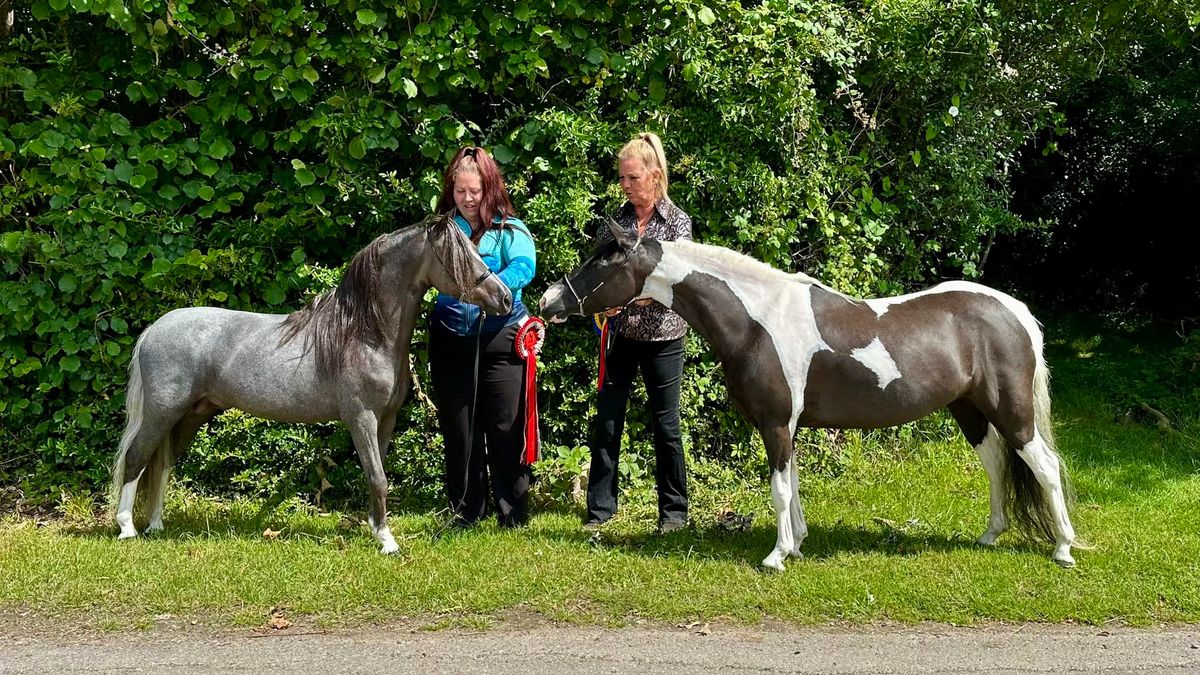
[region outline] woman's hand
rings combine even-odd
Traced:
[[[618,315],[623,312],[623,307],[615,307],[604,311],[604,316],[610,318],[614,317]]]

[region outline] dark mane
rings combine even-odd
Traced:
[[[279,346],[285,345],[299,334],[304,332],[304,354],[315,348],[318,374],[326,378],[337,378],[347,364],[347,356],[356,354],[348,349],[355,344],[377,345],[383,340],[383,317],[377,301],[380,283],[381,251],[393,233],[379,236],[355,255],[350,262],[339,285],[323,293],[313,299],[303,308],[289,315],[284,321]]]

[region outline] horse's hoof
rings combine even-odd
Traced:
[[[1068,555],[1064,558],[1057,557],[1053,558],[1054,563],[1060,567],[1064,569],[1068,569],[1073,568],[1076,564],[1075,560]]]
[[[381,546],[381,554],[386,555],[393,555],[399,553],[399,546],[394,542],[390,542]]]
[[[131,531],[124,531],[120,532],[118,536],[118,540],[123,540],[136,538],[138,534],[136,530]]]
[[[795,548],[789,553],[790,557],[797,559],[804,559],[804,554],[799,548]]]
[[[997,545],[998,535],[986,533],[979,537],[976,541],[977,544],[984,547],[993,547]]]
[[[785,568],[782,558],[773,553],[762,561],[762,566],[766,571],[783,572]]]
[[[145,535],[150,535],[158,533],[164,531],[164,525],[160,520],[155,522],[151,522],[147,527],[144,532]]]

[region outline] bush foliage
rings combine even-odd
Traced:
[[[602,214],[620,204],[613,163],[616,149],[635,131],[659,131],[672,161],[672,196],[692,215],[698,240],[734,247],[783,269],[807,271],[850,293],[891,293],[949,276],[973,277],[994,234],[1028,226],[1009,212],[1008,169],[1021,145],[1064,124],[1055,102],[1103,68],[1117,68],[1147,32],[1186,42],[1198,14],[1178,2],[968,2],[959,0],[698,2],[679,0],[364,1],[303,3],[296,0],[37,0],[14,2],[14,26],[0,45],[0,348],[0,478],[39,496],[101,484],[123,425],[123,389],[133,341],[143,328],[168,309],[194,304],[283,313],[334,282],[339,266],[375,235],[417,220],[432,207],[444,162],[464,143],[487,145],[503,166],[519,209],[538,237],[540,269],[530,299],[581,258]],[[270,490],[284,474],[311,488],[327,478],[339,490],[357,480],[346,439],[334,426],[291,429],[232,416],[199,441],[183,473],[204,490]],[[546,474],[551,483],[578,470],[591,403],[595,339],[583,325],[552,329],[542,370]],[[758,442],[728,405],[715,358],[695,339],[690,345],[683,426],[694,454],[754,463]],[[403,410],[389,472],[408,494],[437,494],[437,429],[428,405],[419,401]],[[624,472],[636,478],[648,453],[628,453]],[[636,414],[629,427],[637,448],[649,441]]]

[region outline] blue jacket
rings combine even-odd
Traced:
[[[508,217],[505,228],[488,230],[482,237],[478,246],[480,255],[484,262],[511,291],[513,300],[511,313],[503,316],[488,315],[480,329],[479,306],[458,301],[455,297],[439,293],[431,318],[432,322],[455,334],[463,336],[494,332],[523,319],[528,314],[521,300],[521,289],[533,279],[536,271],[536,253],[533,239],[526,225],[516,217]],[[455,215],[455,221],[465,234],[471,235],[470,225],[459,215]]]

